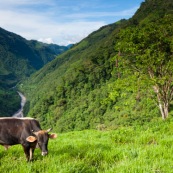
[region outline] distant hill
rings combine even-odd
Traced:
[[[21,90],[26,93],[28,100],[26,111],[27,115],[38,118],[42,122],[43,126],[54,126],[59,131],[80,130],[90,128],[96,128],[96,126],[104,124],[104,125],[115,128],[120,125],[128,125],[137,122],[140,124],[149,121],[154,117],[158,117],[158,112],[151,94],[146,95],[147,91],[147,87],[140,88],[140,100],[138,96],[138,89],[135,94],[131,90],[130,82],[134,83],[133,88],[137,87],[135,79],[131,78],[132,81],[126,81],[126,77],[134,74],[126,74],[124,81],[128,95],[124,93],[119,89],[120,93],[113,90],[118,83],[115,83],[121,74],[117,68],[119,63],[114,59],[118,52],[115,48],[116,44],[120,41],[119,32],[124,30],[129,27],[135,28],[137,26],[146,27],[150,22],[154,25],[158,25],[157,21],[163,19],[163,23],[166,22],[167,18],[173,18],[173,0],[146,0],[137,11],[131,19],[127,20],[122,20],[110,25],[105,26],[94,32],[80,42],[71,47],[71,49],[62,54],[35,73],[27,81],[23,81],[20,87]],[[123,109],[120,108],[124,105]]]
[[[13,86],[16,83],[24,77],[29,75],[42,67],[47,63],[52,60],[58,55],[62,53],[67,50],[68,50],[68,47],[64,46],[60,46],[53,44],[47,44],[36,41],[33,40],[29,41],[25,39],[20,36],[13,33],[0,28],[0,78],[1,76],[0,86],[5,85]],[[5,79],[5,81],[9,80],[10,78],[11,82],[4,82]]]
[[[16,95],[13,99],[13,97],[9,92],[9,88],[11,88],[15,86],[18,82],[26,77],[30,76],[33,72],[35,72],[45,65],[47,63],[51,61],[58,55],[69,49],[68,47],[64,46],[60,46],[53,44],[47,44],[36,41],[33,40],[29,41],[25,39],[20,36],[13,33],[0,28],[0,92],[0,99],[1,103],[0,110],[0,115],[9,115],[8,111],[9,113],[13,112],[16,108],[12,109],[13,106],[10,103],[14,102],[14,99],[16,97],[19,99]],[[2,108],[2,106],[3,105],[6,107]],[[4,96],[4,95],[8,95],[8,97]],[[10,108],[8,108],[8,105],[10,105]],[[20,106],[19,102],[17,105],[19,105]],[[10,100],[8,99],[10,96]],[[6,98],[5,100],[4,97]]]

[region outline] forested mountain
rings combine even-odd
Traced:
[[[36,41],[33,40],[29,41],[16,34],[9,32],[1,28],[0,29],[0,65],[1,77],[4,80],[8,80],[9,78],[15,80],[12,82],[16,83],[17,81],[21,80],[22,77],[29,76],[29,75],[42,67],[48,62],[54,59],[55,57],[68,49],[66,46],[60,46],[52,44],[47,44]],[[7,83],[7,85],[15,85],[12,83]],[[1,85],[2,87],[2,82]],[[4,81],[3,82],[4,85]]]
[[[167,97],[173,95],[172,92],[172,59],[173,49],[172,45],[173,39],[173,0],[146,0],[137,11],[131,19],[127,20],[122,20],[113,24],[103,27],[89,35],[89,36],[49,63],[25,81],[20,84],[20,88],[26,95],[28,99],[26,110],[27,115],[40,119],[43,125],[52,126],[59,131],[80,130],[90,128],[102,127],[115,128],[121,125],[130,125],[137,122],[142,124],[160,117],[160,111],[167,111],[163,109],[166,105],[171,115],[171,105],[172,97]],[[169,93],[165,97],[164,93]],[[169,70],[169,76],[166,75]],[[167,87],[167,91],[163,90]]]
[[[55,58],[55,57],[68,49],[68,47],[64,46],[60,46],[53,44],[47,44],[36,41],[33,40],[29,41],[16,34],[9,32],[1,28],[0,29],[0,103],[1,101],[0,110],[0,115],[3,116],[8,116],[15,112],[17,110],[20,105],[20,98],[16,95],[18,94],[8,90],[11,88],[15,86],[18,82],[27,76],[27,77],[34,72],[35,72],[45,65],[47,63]]]

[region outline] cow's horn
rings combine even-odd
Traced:
[[[34,132],[34,130],[32,130],[32,133],[37,136],[38,134],[38,132]]]
[[[53,129],[51,128],[47,130],[47,133],[51,131]]]
[[[38,136],[38,132],[33,132],[33,135],[34,133],[37,137]]]

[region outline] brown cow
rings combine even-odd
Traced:
[[[12,145],[21,144],[23,147],[27,160],[27,161],[31,161],[33,156],[34,151],[36,147],[36,145],[38,145],[42,152],[42,154],[43,156],[48,154],[48,151],[47,147],[49,138],[53,139],[57,137],[57,135],[53,133],[54,134],[49,134],[49,133],[51,129],[47,130],[42,130],[39,123],[36,119],[30,118],[17,118],[11,117],[13,118],[0,118],[0,144],[4,146],[6,148]]]

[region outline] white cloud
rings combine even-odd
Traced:
[[[95,30],[106,24],[103,22],[86,22],[74,21],[66,23],[54,22],[52,21],[48,18],[44,16],[33,14],[21,14],[17,12],[7,11],[0,10],[0,26],[3,28],[18,34],[26,38],[27,39],[35,39],[37,40],[42,39],[42,41],[49,42],[53,42],[57,44],[61,44],[66,45],[69,43],[74,43],[78,42],[85,37],[90,33]]]
[[[75,13],[68,14],[67,5],[61,6],[58,5],[58,2],[62,2],[64,1],[46,0],[0,0],[0,27],[12,32],[18,34],[27,39],[33,39],[42,41],[48,43],[55,43],[61,45],[65,45],[78,42],[92,32],[107,24],[103,19],[105,17],[109,18],[110,17],[114,17],[116,22],[116,17],[123,18],[123,16],[130,16],[134,13],[137,8],[126,10],[119,12],[83,12],[81,13],[76,10]],[[44,6],[44,8],[41,7]]]
[[[52,38],[41,38],[39,39],[38,40],[38,41],[50,44],[55,42],[53,40]]]

